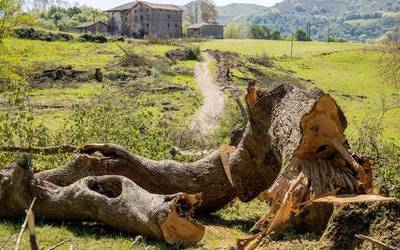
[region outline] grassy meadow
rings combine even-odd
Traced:
[[[203,98],[193,76],[193,71],[196,60],[177,62],[174,66],[150,67],[150,74],[136,81],[141,85],[149,88],[174,85],[187,88],[187,90],[168,93],[139,92],[115,80],[109,80],[99,83],[93,80],[34,88],[29,93],[30,103],[39,106],[50,106],[46,108],[32,108],[36,124],[42,124],[57,136],[57,131],[76,136],[70,143],[86,143],[92,140],[124,144],[129,150],[157,159],[170,158],[169,149],[173,146],[200,106]],[[345,43],[295,42],[294,47],[293,59],[290,59],[290,41],[234,40],[212,40],[195,44],[203,50],[220,50],[236,52],[244,56],[266,53],[273,59],[276,66],[289,71],[297,77],[310,80],[306,87],[318,87],[331,94],[343,109],[349,121],[347,133],[351,138],[356,132],[356,127],[362,119],[368,116],[377,117],[380,113],[381,97],[399,95],[394,88],[384,85],[379,75],[378,66],[379,55],[370,47],[359,44]],[[76,69],[92,71],[96,68],[101,68],[105,75],[117,72],[128,73],[138,66],[119,67],[114,64],[125,56],[119,46],[136,52],[154,60],[164,57],[166,52],[175,48],[175,45],[153,44],[145,45],[135,41],[131,43],[115,42],[102,44],[71,42],[47,42],[23,40],[10,38],[5,41],[5,46],[10,53],[0,55],[0,64],[8,65],[21,74],[28,76],[48,68],[69,65]],[[135,236],[119,232],[99,224],[38,221],[37,233],[39,243],[46,249],[64,240],[70,241],[57,249],[68,249],[72,243],[76,249],[170,249],[165,244],[147,239],[137,245],[131,245]],[[253,224],[265,211],[266,205],[258,201],[254,201],[248,204],[238,202],[206,218],[198,219],[207,226],[205,237],[201,243],[187,249],[228,249],[236,243],[236,239],[245,237]],[[78,119],[74,120],[70,116],[78,115],[83,117],[91,111],[83,110],[75,111],[76,105],[89,105],[93,109],[104,104],[99,96],[114,93],[107,101],[112,104],[119,102],[122,119],[111,113],[104,117],[82,122]],[[316,249],[316,238],[311,235],[301,236],[288,234],[284,241],[275,243],[265,249]],[[0,222],[0,246],[4,243],[3,249],[11,249],[16,239],[22,220]],[[385,139],[400,142],[400,110],[393,110],[384,117]],[[128,137],[123,140],[102,134],[114,131],[114,126],[125,127],[127,121],[135,124],[134,130],[121,134]],[[85,129],[98,131],[98,134],[85,136],[70,132],[81,124],[92,124]],[[238,112],[235,104],[229,103],[225,117],[221,123],[225,126],[232,121],[231,113]],[[220,128],[214,134],[216,142],[225,142],[229,131]],[[24,235],[23,249],[29,249],[29,237]],[[50,162],[64,163],[72,157],[68,155],[61,160]],[[106,103],[98,112],[109,112]],[[70,121],[75,124],[63,131]],[[216,66],[214,62],[210,67],[214,73]],[[147,132],[135,134],[138,128]],[[116,97],[123,97],[122,101],[116,101]],[[50,164],[45,167],[38,166],[37,169],[48,168]],[[3,241],[11,235],[10,241]],[[0,95],[0,101],[5,98]],[[52,108],[57,105],[63,107]],[[123,132],[114,132],[118,135]],[[129,138],[131,132],[133,139]]]

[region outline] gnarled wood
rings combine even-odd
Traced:
[[[60,186],[67,186],[87,176],[116,175],[123,176],[131,180],[146,190],[151,193],[164,194],[173,194],[178,192],[193,193],[202,193],[202,203],[198,209],[199,212],[206,212],[215,211],[222,208],[236,197],[235,191],[232,187],[227,178],[220,157],[219,152],[215,152],[201,160],[193,163],[180,163],[173,161],[154,161],[131,153],[119,146],[110,144],[93,144],[86,146],[80,150],[81,154],[77,155],[74,160],[67,165],[63,167],[37,173],[36,177]]]
[[[174,194],[170,196],[151,194],[123,176],[90,176],[64,187],[57,186],[34,176],[32,171],[23,169],[14,163],[0,172],[0,217],[2,218],[22,216],[33,197],[37,197],[34,209],[35,216],[43,219],[84,221],[89,220],[94,220],[124,231],[137,233],[165,241],[170,244],[194,244],[201,240],[204,234],[205,228],[191,219],[192,214],[200,200],[199,195]]]

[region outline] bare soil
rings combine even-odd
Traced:
[[[218,125],[219,122],[223,115],[225,104],[225,100],[224,95],[219,86],[215,82],[212,77],[208,66],[211,60],[211,56],[205,52],[203,55],[203,61],[198,63],[195,68],[195,78],[204,96],[203,104],[193,119],[189,127],[190,130],[197,133],[201,136],[206,138]]]

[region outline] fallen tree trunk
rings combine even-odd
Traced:
[[[151,193],[164,194],[172,194],[180,192],[191,193],[202,193],[202,202],[199,208],[199,212],[208,212],[215,211],[222,208],[236,197],[235,191],[230,184],[226,176],[220,157],[219,152],[215,152],[201,160],[193,163],[180,163],[173,161],[155,161],[135,155],[116,145],[108,144],[93,144],[83,147],[73,161],[63,167],[37,173],[36,177],[60,186],[67,186],[87,176],[115,175],[124,176],[128,178],[146,190]]]
[[[64,167],[38,173],[35,177],[59,186],[68,186],[87,176],[118,175],[126,177],[151,193],[172,194],[179,192],[192,193],[202,193],[202,202],[199,212],[210,212],[220,209],[237,196],[243,201],[246,202],[258,197],[268,200],[270,207],[266,214],[257,224],[254,229],[260,230],[259,238],[271,233],[281,231],[289,219],[297,214],[311,201],[330,194],[363,194],[372,186],[370,167],[365,159],[351,155],[344,133],[347,123],[342,112],[332,97],[317,89],[307,91],[291,86],[283,85],[268,93],[263,91],[256,92],[255,86],[250,84],[246,98],[249,111],[249,122],[243,134],[243,138],[237,147],[224,147],[199,161],[192,163],[180,163],[173,161],[154,161],[133,154],[116,145],[106,144],[92,144],[79,149],[80,153],[74,160]],[[246,240],[244,246],[252,241]]]
[[[94,220],[124,231],[136,233],[157,239],[163,240],[170,244],[194,244],[201,240],[204,234],[205,228],[192,220],[191,216],[197,205],[201,201],[198,195],[175,194],[170,196],[151,194],[138,186],[130,180],[122,176],[114,176],[86,177],[66,187],[61,187],[34,177],[33,172],[25,169],[14,163],[0,172],[0,217],[5,218],[23,216],[32,199],[37,196],[33,211],[36,217],[55,220],[68,220],[81,221]]]

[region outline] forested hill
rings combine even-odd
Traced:
[[[400,1],[396,0],[286,0],[282,2],[275,5],[274,7],[279,10],[284,12],[298,14],[314,14],[328,16],[336,16],[338,15],[343,16],[347,16],[356,13],[365,13],[363,14],[378,12],[378,11],[385,12],[396,12],[400,11]]]
[[[219,21],[225,24],[234,22],[263,24],[272,29],[279,29],[283,34],[288,35],[299,28],[306,30],[307,22],[311,23],[310,24],[312,39],[323,40],[329,37],[342,38],[346,40],[367,42],[375,40],[385,34],[390,35],[393,31],[398,17],[400,17],[400,0],[286,0],[270,8],[254,5],[236,4],[219,7]]]

